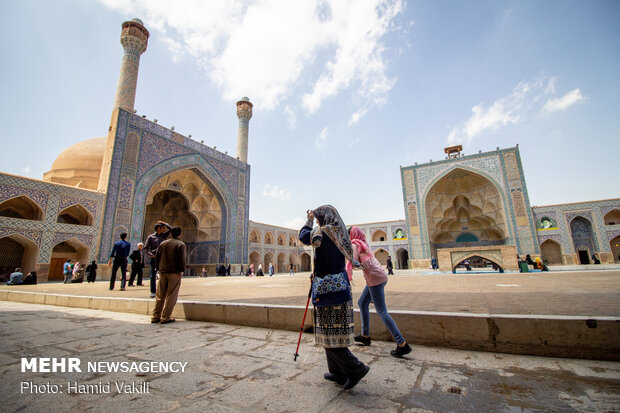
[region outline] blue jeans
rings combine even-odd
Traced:
[[[361,322],[362,326],[361,330],[361,334],[365,336],[369,336],[369,305],[371,301],[373,302],[377,313],[381,318],[384,324],[394,338],[397,344],[403,344],[405,341],[391,316],[389,314],[385,302],[384,288],[387,282],[371,287],[366,286],[363,291],[358,301],[358,306],[360,310]]]

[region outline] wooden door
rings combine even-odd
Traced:
[[[66,261],[66,258],[52,258],[50,264],[48,277],[48,281],[63,281],[64,279],[63,270],[63,266]]]

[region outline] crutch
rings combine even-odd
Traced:
[[[294,361],[296,361],[296,359],[299,355],[298,352],[302,335],[304,327],[306,315],[308,310],[310,298],[311,298],[312,288],[312,282],[311,280],[311,285],[309,290],[307,302],[302,322],[300,329],[300,332],[297,346],[296,351],[294,355]],[[311,279],[312,281],[312,276]]]

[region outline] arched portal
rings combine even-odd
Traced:
[[[271,232],[267,232],[265,235],[264,239],[264,243],[267,244],[274,244],[274,238],[272,233]]]
[[[614,260],[614,262],[619,263],[620,261],[620,235],[613,238],[610,242],[610,247]]]
[[[549,239],[541,243],[541,255],[544,263],[548,265],[559,265],[563,264],[562,253],[560,244],[553,240]]]
[[[0,216],[31,220],[43,220],[43,212],[40,206],[35,202],[26,196],[17,196],[19,197],[12,198],[0,203]]]
[[[66,260],[70,259],[75,262],[78,262],[82,265],[87,265],[89,257],[89,248],[83,243],[75,239],[70,239],[56,244],[52,250],[50,265],[48,276],[48,281],[59,281],[64,279],[63,272],[63,266]]]
[[[59,223],[65,223],[69,224],[91,226],[93,222],[93,217],[91,213],[82,206],[78,204],[70,206],[64,209],[58,214],[57,221]]]
[[[270,252],[269,252],[265,254],[263,262],[263,269],[264,273],[267,273],[268,271],[269,263],[270,263],[275,266],[274,257],[272,253]]]
[[[375,257],[384,267],[387,263],[387,259],[389,255],[387,251],[383,249],[378,249],[374,254]]]
[[[299,270],[302,272],[306,272],[311,271],[311,258],[309,254],[304,252],[300,256],[300,266]]]
[[[408,265],[409,255],[407,250],[403,248],[401,248],[396,251],[396,256],[397,262],[396,260],[397,269],[407,269]]]
[[[160,220],[168,223],[173,226],[180,226],[182,230],[181,239],[188,245],[188,251],[197,249],[206,253],[200,254],[200,262],[194,262],[192,257],[199,257],[193,255],[189,256],[188,264],[216,263],[225,261],[221,247],[224,243],[226,233],[225,224],[225,214],[222,203],[222,198],[218,195],[202,173],[194,169],[184,169],[167,174],[153,183],[148,191],[144,213],[142,232],[142,240],[146,239],[149,234],[153,233],[155,224]]]
[[[282,234],[281,233],[278,237],[278,245],[283,246],[287,245],[286,244],[286,237]]]
[[[14,234],[6,237],[0,238],[0,279],[6,279],[18,267],[22,269],[22,273],[25,274],[35,269],[36,259],[38,252],[38,248],[36,244],[29,239],[18,234]]]
[[[260,262],[260,254],[256,251],[254,251],[250,254],[249,259],[249,264],[252,265],[253,265],[254,271],[256,273],[258,266]]]
[[[590,256],[595,252],[592,228],[591,222],[587,219],[581,216],[577,216],[571,221],[570,226],[575,250],[580,264],[590,264]]]
[[[299,257],[296,255],[292,253],[289,255],[289,259],[288,264],[290,265],[285,268],[285,272],[288,272],[291,264],[296,268],[299,269]]]
[[[286,265],[287,265],[286,261],[286,257],[284,253],[280,253],[277,257],[277,269],[276,271],[280,273],[284,272],[287,270]]]
[[[479,174],[460,168],[456,168],[437,181],[428,192],[425,202],[425,209],[431,252],[431,256],[436,256],[437,248],[454,248],[472,246],[502,245],[506,243],[507,233],[503,202],[500,192],[490,180]]]
[[[289,241],[289,246],[296,246],[296,238],[294,236],[290,236]]]

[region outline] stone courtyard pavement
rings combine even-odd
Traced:
[[[616,270],[599,270],[538,273],[515,273],[449,274],[443,273],[417,274],[412,271],[397,271],[395,276],[391,276],[385,290],[388,309],[395,310],[496,314],[518,314],[620,317],[620,267]],[[180,289],[179,300],[205,302],[225,302],[305,306],[309,285],[309,273],[302,273],[295,276],[284,274],[271,277],[232,277],[184,278]],[[0,290],[40,292],[83,296],[149,298],[148,278],[143,287],[128,287],[126,291],[119,291],[120,284],[117,280],[115,291],[109,291],[109,281],[99,281],[94,284],[76,284],[46,283],[24,286],[0,286]],[[355,304],[365,285],[361,271],[354,274],[353,292]]]
[[[387,412],[603,412],[620,411],[620,363],[498,354],[415,346],[407,359],[395,359],[388,355],[393,343],[375,342],[369,347],[353,347],[352,351],[372,369],[354,389],[347,391],[322,378],[326,365],[323,350],[314,346],[312,334],[304,334],[298,360],[293,360],[298,333],[201,322],[181,321],[166,325],[151,325],[147,316],[82,309],[7,302],[0,302],[0,347],[0,411],[13,412],[79,411],[106,412],[130,411],[247,412],[348,412],[366,411]],[[88,362],[124,362],[188,362],[185,372],[172,373],[90,373],[84,368]],[[75,357],[80,359],[83,373],[21,373],[21,357]],[[111,383],[111,394],[66,394],[67,382],[83,385]],[[39,385],[59,385],[64,393],[40,394],[21,393],[22,381]],[[117,393],[115,383],[148,383],[148,393]]]

